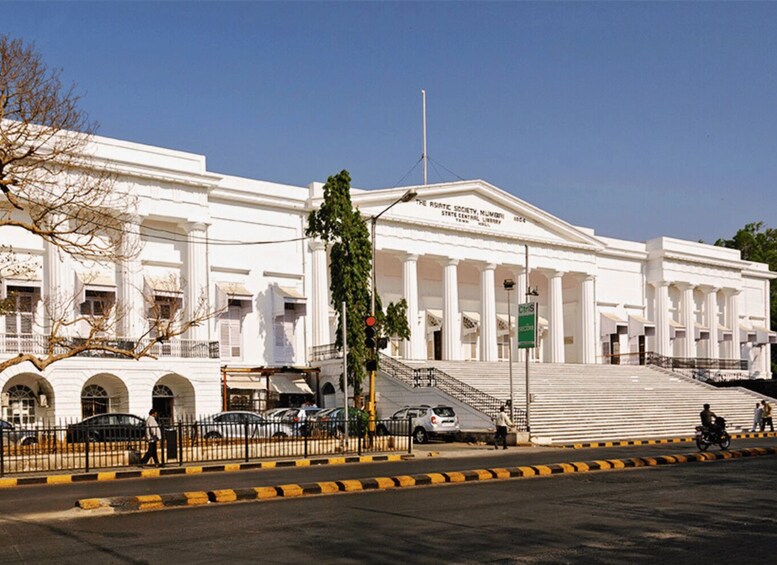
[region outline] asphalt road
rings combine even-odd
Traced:
[[[312,561],[332,563],[629,563],[677,561],[684,563],[774,563],[777,559],[777,515],[777,458],[772,456],[641,469],[486,482],[189,508],[64,520],[45,515],[32,516],[34,508],[55,510],[79,497],[220,488],[409,473],[689,452],[695,450],[685,443],[665,446],[580,450],[450,451],[448,456],[423,458],[410,462],[229,473],[193,477],[18,488],[0,492],[0,563],[218,563],[222,562],[301,563]],[[738,442],[735,447],[770,443],[764,439]]]

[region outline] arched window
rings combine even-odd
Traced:
[[[83,388],[81,397],[82,403],[82,417],[84,418],[99,414],[108,413],[110,410],[110,400],[107,392],[102,386],[92,384]]]
[[[7,392],[9,397],[8,420],[16,425],[29,425],[35,423],[35,415],[36,399],[35,395],[31,389],[24,385],[16,385],[9,388]]]
[[[174,395],[171,389],[164,385],[155,385],[153,391],[152,396],[155,398],[172,398]]]

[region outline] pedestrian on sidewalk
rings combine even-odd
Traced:
[[[157,413],[156,409],[152,408],[149,412],[149,416],[146,420],[146,437],[148,444],[147,450],[140,462],[140,466],[145,466],[151,458],[155,464],[158,468],[162,466],[159,461],[157,451],[157,444],[161,439],[161,431],[158,423],[156,419]]]
[[[504,449],[507,449],[507,435],[508,427],[513,428],[514,424],[506,413],[505,410],[505,406],[501,406],[500,410],[495,419],[496,429],[494,441],[495,449],[499,448],[500,438]]]
[[[762,428],[763,409],[760,403],[756,402],[755,404],[753,425],[750,431],[755,432]]]
[[[774,429],[771,411],[772,409],[770,404],[766,400],[762,400],[761,403],[763,407],[762,410],[763,410],[761,422],[760,427],[760,431],[764,431],[767,424],[769,425],[770,431],[774,432]]]

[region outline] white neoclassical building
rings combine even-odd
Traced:
[[[266,379],[235,373],[224,384],[220,368],[307,366],[334,342],[335,312],[329,301],[328,251],[321,242],[304,238],[307,214],[321,204],[322,183],[299,187],[208,172],[203,156],[97,137],[94,155],[117,171],[118,186],[139,198],[126,230],[143,249],[136,259],[123,264],[81,263],[13,228],[0,228],[0,239],[35,268],[1,280],[2,297],[14,300],[13,311],[0,318],[0,357],[41,348],[47,334],[43,298],[57,293],[73,297],[74,313],[98,312],[107,301],[121,304],[129,313],[117,329],[117,339],[141,336],[148,328],[148,309],[163,313],[176,305],[191,309],[203,292],[220,315],[178,339],[158,344],[155,358],[138,361],[94,356],[63,360],[40,373],[25,363],[0,373],[3,418],[23,423],[46,417],[78,418],[103,411],[145,413],[152,404],[174,417],[213,413],[222,407],[222,389],[262,404],[269,396],[332,392],[332,382],[304,382],[282,373]],[[539,306],[540,344],[531,354],[533,361],[557,363],[644,363],[649,359],[671,359],[678,365],[743,373],[755,378],[769,377],[770,345],[777,340],[769,321],[769,284],[776,276],[765,265],[742,260],[738,251],[664,237],[638,243],[599,236],[591,229],[571,225],[488,183],[474,180],[415,187],[417,198],[395,206],[376,223],[376,285],[385,303],[406,299],[411,339],[391,344],[388,353],[403,360],[507,360],[511,315],[507,307],[525,301],[528,287]],[[403,188],[351,192],[364,217],[376,216],[408,190]],[[509,298],[503,283],[507,278],[516,282]]]

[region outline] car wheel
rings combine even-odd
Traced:
[[[285,438],[289,436],[284,432],[282,431],[277,431],[279,432],[275,432],[272,436],[274,438]]]
[[[413,434],[414,441],[419,444],[424,444],[428,442],[428,435],[425,429],[421,428],[417,428]]]
[[[211,431],[207,433],[204,435],[205,439],[220,439],[222,438],[222,434],[216,431]]]
[[[20,444],[23,446],[28,446],[37,444],[38,442],[37,438],[31,437],[24,437]]]
[[[449,434],[444,436],[444,441],[447,443],[455,442],[454,441],[456,438],[456,436],[452,434]]]

